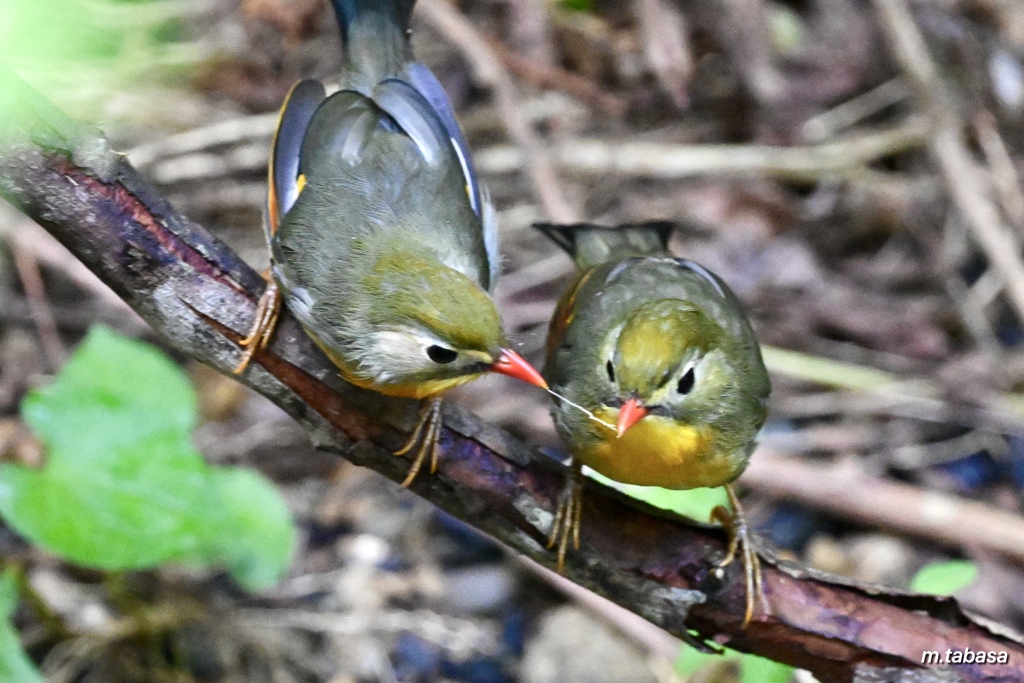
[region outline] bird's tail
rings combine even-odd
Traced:
[[[400,74],[405,64],[413,59],[408,38],[410,20],[415,0],[331,0],[338,20],[345,56],[345,73],[342,81],[345,86],[368,91],[383,79]]]
[[[608,261],[638,256],[666,254],[669,237],[677,224],[667,221],[653,221],[614,227],[584,223],[565,225],[539,223],[534,226],[566,251],[582,268]]]

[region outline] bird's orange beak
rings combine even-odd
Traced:
[[[648,411],[637,398],[631,398],[624,403],[620,410],[617,422],[617,438],[622,437],[625,432],[647,415]]]
[[[534,385],[544,389],[548,388],[547,383],[538,371],[517,353],[509,349],[502,349],[501,355],[490,369],[493,372],[506,375]]]

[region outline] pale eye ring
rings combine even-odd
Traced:
[[[431,345],[426,348],[426,353],[429,359],[434,362],[440,364],[449,364],[455,361],[458,356],[458,351],[438,345]]]

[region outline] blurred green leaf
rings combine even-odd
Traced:
[[[788,683],[792,677],[795,668],[768,659],[749,654],[738,652],[725,647],[723,655],[703,653],[688,645],[683,645],[674,664],[675,671],[685,677],[689,677],[707,667],[735,663],[739,666],[739,683]]]
[[[0,681],[23,683],[45,683],[42,677],[22,648],[20,639],[11,622],[12,617],[18,605],[18,581],[14,570],[9,569],[0,576]]]
[[[571,11],[588,12],[594,12],[593,1],[591,0],[563,0],[563,6]]]
[[[193,44],[184,56],[178,45],[165,38],[180,33],[168,27],[182,24],[180,19],[197,10],[190,2],[171,0],[124,2],[117,0],[0,0],[0,61],[73,117],[91,120],[134,119],[152,114],[145,99],[169,85],[185,83],[190,71],[174,66],[184,58],[192,67],[207,56],[202,49]]]
[[[222,513],[217,525],[207,537],[215,541],[210,551],[213,559],[227,566],[236,580],[250,590],[261,590],[273,586],[287,570],[295,549],[295,531],[291,516],[283,500],[274,486],[255,472],[239,468],[219,468],[212,472],[212,479]]]
[[[950,595],[973,583],[977,575],[977,567],[971,562],[964,560],[954,560],[928,564],[918,571],[911,583],[911,590],[918,592],[939,595]]]
[[[740,660],[740,683],[788,683],[792,678],[794,671],[793,667],[765,658],[749,654],[743,654]]]
[[[685,676],[690,676],[705,666],[725,661],[722,655],[705,653],[700,651],[689,645],[683,645],[674,664],[675,671]]]
[[[46,465],[38,471],[14,464],[0,465],[0,512],[16,531],[40,546],[84,566],[108,570],[141,569],[174,560],[205,564],[225,564],[241,584],[254,589],[271,585],[285,572],[294,544],[294,529],[284,504],[273,486],[254,473],[209,467],[191,445],[190,436],[196,421],[196,398],[187,379],[176,366],[154,348],[95,327],[50,387],[30,394],[22,404],[23,417],[46,447]]]
[[[709,520],[711,511],[717,506],[721,505],[728,508],[729,504],[727,495],[723,487],[680,490],[625,484],[612,480],[596,472],[590,472],[591,477],[632,497],[645,502],[655,507],[671,511],[698,521],[705,522]]]

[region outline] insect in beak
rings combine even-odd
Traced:
[[[491,366],[490,371],[509,376],[547,390],[548,385],[539,372],[517,353],[509,349],[501,349],[501,355],[495,363]]]
[[[617,438],[621,438],[625,432],[647,415],[648,411],[637,398],[631,398],[623,404],[620,410],[616,426]]]

